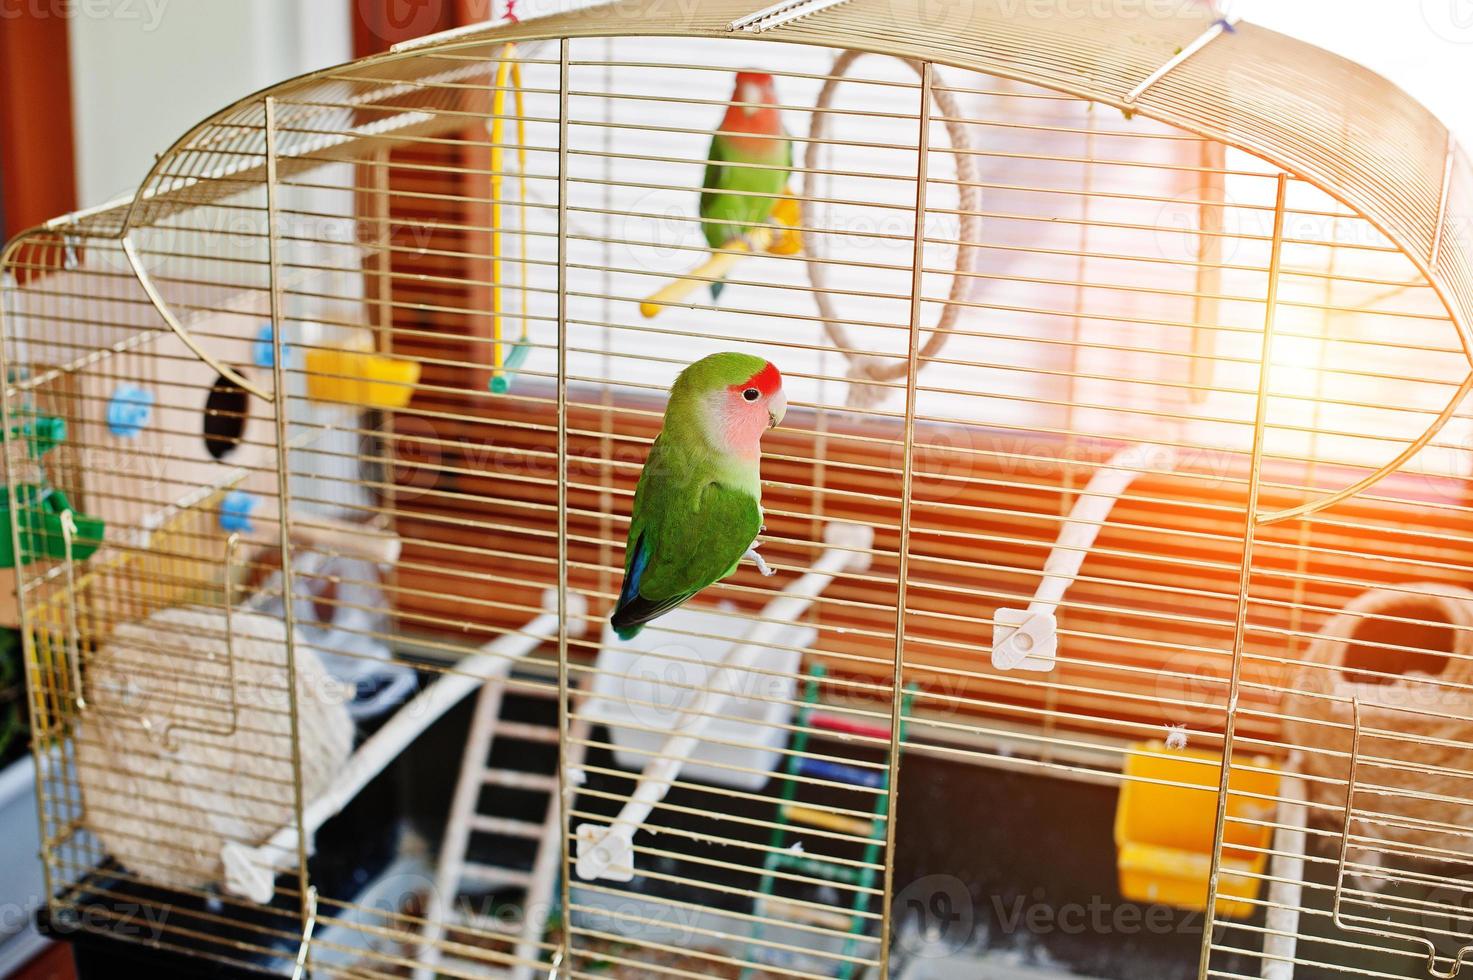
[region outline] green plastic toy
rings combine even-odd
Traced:
[[[39,459],[64,441],[67,433],[66,419],[54,416],[32,415],[11,428],[11,439],[23,439],[28,443],[29,455],[33,458]]]
[[[0,530],[0,567],[13,567],[42,559],[63,559],[67,557],[62,515],[71,510],[76,529],[72,544],[72,560],[79,561],[88,558],[101,546],[106,525],[102,519],[76,513],[60,490],[35,484],[20,484],[15,487],[17,511],[10,510],[8,495],[0,498],[0,513],[3,517],[3,526]],[[19,522],[20,553],[16,554],[11,528],[13,522]]]
[[[12,511],[9,493],[0,497],[0,568],[9,568],[43,559],[64,560],[68,555],[62,515],[70,513],[75,529],[72,539],[71,557],[75,562],[89,558],[101,546],[105,531],[105,522],[101,519],[76,512],[62,492],[46,483],[44,473],[37,482],[15,484],[14,493],[16,507]],[[60,417],[31,413],[9,429],[6,441],[24,440],[31,458],[39,459],[63,442],[67,433],[66,420]],[[19,550],[15,547],[16,536],[11,529],[18,526]]]

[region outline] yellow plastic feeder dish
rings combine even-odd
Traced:
[[[343,403],[382,409],[401,409],[406,406],[420,377],[420,366],[417,362],[399,359],[371,352],[351,350],[312,350],[307,353],[305,366],[308,378],[308,397],[316,401]]]
[[[1222,763],[1218,754],[1193,750],[1168,750],[1161,741],[1134,744],[1126,760],[1114,828],[1121,893],[1130,901],[1201,911],[1206,909]],[[1231,820],[1226,822],[1216,914],[1245,919],[1253,914],[1271,844],[1272,828]],[[1272,817],[1281,779],[1277,772],[1249,772],[1235,768],[1230,772],[1228,816],[1266,822]],[[1252,765],[1265,769],[1274,768],[1269,759],[1253,758]]]

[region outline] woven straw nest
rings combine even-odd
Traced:
[[[142,621],[121,625],[87,665],[88,704],[78,742],[78,772],[88,828],[127,870],[163,886],[203,888],[222,880],[221,847],[229,841],[255,846],[294,820],[294,779],[284,623],[261,614],[237,610],[232,617],[234,658],[229,658],[224,610],[200,607],[167,608]],[[305,801],[322,792],[349,758],[354,732],[341,686],[330,678],[309,646],[295,645],[302,787]]]
[[[1407,846],[1403,851],[1435,860],[1473,852],[1473,779],[1457,775],[1465,769],[1466,746],[1473,741],[1473,592],[1444,584],[1420,583],[1364,593],[1327,622],[1309,649],[1284,702],[1286,739],[1303,748],[1301,764],[1316,823],[1339,831],[1343,818],[1354,726],[1352,698],[1361,699],[1361,750],[1355,780],[1353,836]]]

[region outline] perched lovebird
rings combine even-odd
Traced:
[[[729,247],[757,227],[771,223],[785,189],[793,159],[793,145],[783,132],[774,81],[770,74],[746,71],[737,74],[732,102],[711,142],[699,208],[704,235],[712,249]],[[720,279],[711,284],[712,299],[718,298],[724,283]],[[786,224],[795,224],[796,214],[784,216]],[[795,211],[789,198],[788,209]]]
[[[626,552],[624,580],[611,623],[621,639],[632,639],[647,622],[681,605],[699,591],[733,573],[744,556],[752,559],[765,576],[772,573],[754,550],[763,519],[760,503],[760,440],[765,431],[781,422],[787,406],[781,375],[774,365],[756,356],[727,352],[708,356],[683,369],[671,389],[661,433],[656,438],[637,485]]]

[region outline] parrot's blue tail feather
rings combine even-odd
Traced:
[[[724,280],[716,280],[709,284],[710,293],[713,302],[719,301],[720,296],[726,285]]]
[[[611,624],[621,641],[628,641],[640,632],[646,620],[639,618],[639,611],[650,604],[639,598],[639,586],[650,557],[643,534],[640,534],[633,543],[625,578],[619,599],[611,616]]]

